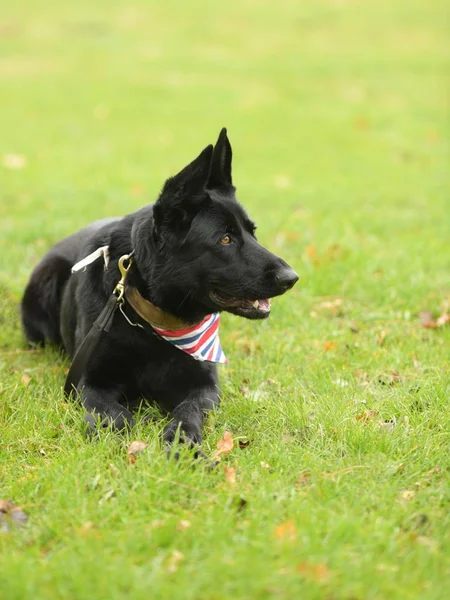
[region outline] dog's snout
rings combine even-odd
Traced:
[[[292,288],[298,280],[299,278],[297,274],[294,270],[289,267],[284,267],[277,273],[276,278],[277,284],[286,291]]]

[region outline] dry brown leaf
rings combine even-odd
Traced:
[[[337,342],[331,341],[325,341],[323,345],[323,352],[326,353],[331,350],[334,350],[338,346]]]
[[[225,431],[222,439],[218,441],[217,445],[217,449],[213,456],[217,459],[221,457],[221,456],[229,454],[232,450],[234,446],[233,438],[231,432]]]
[[[315,244],[310,244],[312,245],[308,245],[305,249],[305,252],[307,256],[310,260],[312,260],[316,259],[317,255],[317,248]]]
[[[430,329],[438,328],[442,327],[450,323],[450,314],[445,310],[439,317],[435,319],[431,311],[423,311],[419,313],[419,317],[421,321],[421,325],[426,328],[432,328]]]
[[[118,468],[112,463],[109,463],[109,467],[113,475],[118,477],[119,475],[120,477],[120,472]]]
[[[225,479],[230,486],[235,486],[236,484],[236,472],[234,468],[228,466],[224,466],[224,471]]]
[[[416,542],[421,545],[427,547],[430,551],[435,552],[437,551],[439,546],[438,542],[434,539],[430,537],[422,535],[420,535],[416,538]]]
[[[327,566],[323,563],[316,564],[306,561],[305,562],[298,564],[296,568],[299,573],[304,577],[316,582],[322,583],[326,583],[329,578],[329,571]]]
[[[24,386],[28,386],[31,380],[31,378],[28,374],[24,373],[21,378],[21,381]]]
[[[260,347],[256,341],[243,338],[237,340],[236,343],[242,350],[246,355],[252,355],[256,353],[260,348]]]
[[[160,529],[164,527],[166,523],[165,522],[164,520],[160,519],[155,519],[157,520],[153,520],[148,526],[147,524],[146,530],[151,531],[155,530],[156,529]]]
[[[362,413],[355,416],[355,419],[362,422],[368,422],[374,420],[379,414],[378,412],[374,410],[369,409]]]
[[[12,502],[7,500],[0,500],[0,530],[7,531],[9,530],[9,525],[12,524],[16,526],[23,526],[27,522],[28,518],[26,514],[22,509],[22,508],[16,505]]]
[[[12,154],[7,154],[3,156],[2,161],[3,166],[8,169],[13,170],[20,170],[27,166],[27,157],[21,154],[16,154],[10,153]]]
[[[387,331],[383,329],[378,335],[377,338],[377,344],[380,346],[382,346],[388,334],[388,332]]]
[[[310,483],[311,475],[310,471],[305,471],[301,473],[300,474],[296,482],[296,486],[300,487],[304,487],[309,485]]]
[[[401,501],[402,500],[408,501],[414,498],[416,494],[416,492],[412,490],[403,490],[403,491],[399,493],[398,497]]]
[[[136,460],[135,455],[140,453],[147,448],[149,444],[145,442],[139,441],[133,441],[127,449],[128,459],[131,464],[135,464]]]
[[[449,323],[450,323],[450,314],[446,313],[444,313],[438,317],[436,321],[436,323],[437,327],[441,327]]]
[[[84,522],[79,528],[80,532],[84,533],[96,527],[96,525],[91,521],[86,521],[88,522]]]
[[[295,524],[293,520],[288,520],[280,524],[275,527],[275,537],[279,539],[294,541],[296,537],[296,528]]]
[[[366,116],[362,115],[358,115],[354,120],[353,123],[355,128],[359,130],[366,130],[369,128],[370,124],[369,120]]]
[[[318,306],[319,309],[325,309],[333,311],[341,307],[344,301],[340,298],[334,298],[336,299],[322,301]]]
[[[173,551],[167,562],[167,573],[172,574],[178,571],[180,564],[184,557],[183,553],[177,550],[173,550]]]
[[[433,328],[437,327],[434,317],[431,311],[420,311],[419,316],[422,326],[426,328]]]
[[[189,520],[183,519],[179,521],[179,522],[177,525],[177,530],[181,532],[182,532],[186,530],[191,527],[191,523]]]
[[[109,500],[114,496],[115,496],[115,489],[109,489],[99,501],[98,503],[101,504],[108,501]]]

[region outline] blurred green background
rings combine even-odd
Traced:
[[[443,599],[448,572],[448,411],[450,328],[424,329],[417,314],[425,309],[432,319],[449,313],[450,300],[449,4],[447,0],[230,0],[224,4],[206,1],[0,0],[0,438],[0,498],[11,498],[29,514],[28,528],[1,534],[0,587],[7,600],[62,598],[208,598],[319,598],[351,600],[398,598]],[[270,320],[254,324],[224,314],[221,337],[230,365],[222,371],[224,405],[206,424],[204,450],[210,454],[227,428],[237,442],[225,464],[236,470],[236,487],[225,481],[222,467],[211,473],[167,461],[156,441],[164,424],[157,412],[130,435],[151,442],[146,454],[130,465],[125,451],[128,440],[106,435],[95,445],[85,441],[80,410],[63,402],[61,387],[67,362],[52,350],[26,352],[18,318],[19,299],[32,268],[53,243],[94,219],[131,212],[156,198],[163,182],[215,140],[222,125],[227,127],[234,151],[234,178],[240,199],[257,223],[259,239],[293,265],[301,279],[293,291],[274,302]],[[250,441],[242,451],[236,440]]]

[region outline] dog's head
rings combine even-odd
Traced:
[[[270,312],[270,298],[283,294],[297,282],[298,276],[288,264],[259,244],[255,236],[255,225],[236,198],[231,172],[232,150],[225,128],[221,130],[216,146],[208,145],[196,159],[175,176],[166,181],[160,196],[153,209],[153,241],[157,256],[157,267],[152,275],[158,275],[158,287],[165,289],[163,305],[177,314],[186,314],[188,306],[198,312],[213,312],[223,310],[251,319],[266,318]]]

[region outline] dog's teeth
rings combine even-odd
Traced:
[[[253,303],[253,307],[256,309],[260,308],[259,307],[259,301],[257,300],[256,299]]]

